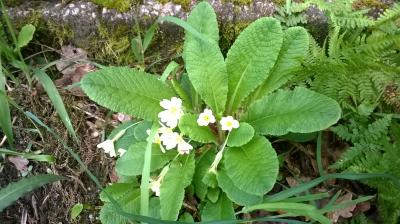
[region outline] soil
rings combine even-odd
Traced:
[[[73,223],[99,223],[97,219],[100,203],[98,196],[99,192],[94,184],[87,176],[58,140],[45,130],[40,129],[43,139],[39,134],[32,132],[27,128],[35,128],[21,112],[14,110],[12,114],[14,121],[14,130],[17,150],[22,151],[29,147],[33,151],[42,150],[43,154],[53,155],[57,161],[53,164],[30,161],[32,168],[28,175],[44,173],[51,173],[65,177],[66,180],[47,185],[26,195],[0,214],[0,223],[5,224],[25,223],[32,224]],[[54,109],[49,99],[45,94],[37,95],[31,94],[35,91],[29,91],[27,87],[22,85],[10,92],[11,96],[19,106],[23,106],[22,110],[32,112],[64,139],[68,139],[67,144],[72,147],[86,165],[104,185],[110,181],[110,175],[114,162],[95,147],[101,140],[101,134],[94,138],[94,132],[104,132],[106,122],[102,118],[106,117],[105,110],[97,106],[84,97],[78,97],[72,96],[66,92],[62,92],[62,96],[76,131],[81,141],[79,146],[72,141]],[[5,160],[5,166],[0,175],[0,188],[11,182],[20,179],[19,171],[9,162]],[[70,210],[77,202],[87,205],[79,220],[70,221]],[[99,130],[93,130],[93,124],[99,124]]]

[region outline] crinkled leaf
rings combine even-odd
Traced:
[[[274,91],[283,85],[292,78],[295,73],[293,72],[301,68],[301,63],[308,50],[309,42],[309,37],[307,32],[304,28],[300,27],[291,27],[286,30],[284,34],[284,38],[282,48],[279,53],[279,56],[274,67],[271,71],[268,77],[260,88],[258,95],[258,98],[261,98],[269,93]]]
[[[203,209],[202,208],[201,217],[202,221],[206,221],[227,220],[234,220],[235,218],[234,210],[232,202],[229,199],[224,193],[221,193],[219,198],[215,203],[208,201],[206,203]],[[235,223],[237,222],[233,222],[231,223]]]
[[[270,71],[273,67],[276,61],[283,42],[283,33],[279,21],[273,18],[264,17],[252,23],[242,32],[240,34],[227,54],[226,65],[228,73],[229,86],[228,101],[228,112],[235,111],[239,107],[240,103],[266,79]]]
[[[195,191],[195,195],[202,200],[204,199],[207,193],[208,189],[208,187],[202,180],[210,167],[214,159],[216,154],[214,149],[210,149],[202,154],[200,158],[197,161],[195,172],[193,180]]]
[[[263,98],[257,101],[248,108],[248,110],[242,119],[254,127],[256,133],[274,135],[283,135],[290,132],[301,133],[306,133],[313,132],[325,129],[334,124],[340,119],[341,111],[339,104],[334,100],[328,97],[310,90],[300,87],[299,87],[291,91],[279,91]]]
[[[103,106],[115,111],[141,118],[148,120],[157,120],[157,114],[163,110],[159,103],[164,99],[169,99],[175,95],[172,89],[165,84],[158,80],[156,76],[145,73],[138,70],[125,67],[108,67],[88,74],[82,79],[81,86],[85,93],[93,100]]]
[[[114,189],[113,184],[104,190],[107,190],[120,205],[123,210],[135,214],[139,214],[140,208],[140,189],[136,189],[131,186],[129,189],[125,183],[124,187],[120,189],[122,191],[116,191],[116,186]],[[100,220],[102,224],[124,224],[128,223],[129,219],[117,213],[111,202],[108,202],[108,198],[107,200],[101,208],[100,213]],[[107,189],[113,188],[111,191]],[[105,194],[102,192],[103,196]]]
[[[130,176],[141,175],[143,169],[145,152],[146,148],[146,142],[140,142],[130,146],[126,153],[120,158],[117,161],[116,166],[116,170],[119,175]],[[170,150],[163,153],[160,148],[158,144],[153,144],[152,148],[151,171],[161,168],[174,157],[178,153],[174,150]]]
[[[270,142],[264,137],[260,136],[256,136],[248,143],[240,147],[232,147],[227,149],[224,155],[224,162],[227,173],[233,182],[240,190],[257,195],[263,195],[273,188],[278,174],[279,164],[277,156],[275,151],[272,147]]]
[[[181,156],[172,162],[168,171],[161,184],[160,190],[161,218],[165,220],[177,220],[184,198],[185,188],[189,186],[192,181],[192,179],[195,169],[195,164],[194,153],[189,154],[191,155]]]
[[[235,129],[232,130],[229,136],[229,138],[227,142],[227,145],[233,147],[237,147],[243,145],[247,143],[253,138],[254,134],[254,130],[252,126],[247,123],[243,122],[241,122],[239,128]]]
[[[206,42],[199,39],[188,32],[186,32],[184,48],[184,57],[186,69],[190,80],[196,91],[201,97],[207,105],[209,105],[216,114],[221,114],[224,110],[227,98],[228,88],[228,79],[224,59],[218,45],[219,34],[217,21],[215,12],[208,2],[201,2],[193,9],[188,18],[188,23],[195,29],[210,39],[210,40]]]
[[[218,184],[225,193],[227,194],[228,198],[234,202],[239,205],[243,205],[247,206],[256,204],[262,202],[262,196],[258,195],[254,195],[247,192],[241,190],[237,187],[235,186],[233,182],[227,174],[225,169],[221,164],[217,173],[217,176]]]
[[[181,132],[185,135],[189,136],[191,140],[197,141],[203,143],[213,143],[217,142],[216,137],[209,127],[207,126],[199,126],[197,123],[197,117],[196,115],[187,113],[182,116],[180,121],[179,122],[179,128]]]
[[[32,39],[35,31],[35,26],[34,26],[31,24],[26,24],[28,25],[23,26],[20,31],[17,38],[17,42],[16,44],[17,48],[21,48],[29,44],[29,43]]]

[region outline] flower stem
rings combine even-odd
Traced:
[[[209,170],[211,172],[216,173],[217,169],[217,167],[219,164],[223,156],[223,153],[226,147],[226,145],[230,135],[230,132],[229,132],[222,146],[221,147],[220,151],[217,154]]]
[[[141,189],[140,210],[140,214],[144,216],[148,216],[149,210],[149,192],[150,182],[149,184],[150,178],[151,157],[152,151],[152,145],[159,126],[157,122],[154,122],[152,126],[150,134],[147,140],[147,144],[145,153],[143,170],[142,172]]]

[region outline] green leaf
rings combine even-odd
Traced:
[[[10,110],[8,100],[5,94],[6,93],[1,90],[0,91],[0,127],[4,133],[7,137],[8,142],[12,145],[14,144],[14,139],[12,129],[12,124]]]
[[[71,219],[75,219],[80,215],[83,210],[83,205],[84,204],[79,203],[75,204],[71,209],[71,212],[70,213]]]
[[[144,159],[146,148],[146,142],[138,142],[137,144],[131,145],[127,151],[122,157],[117,160],[116,166],[116,170],[119,175],[130,176],[140,175],[142,172],[144,163]],[[160,148],[157,144],[153,144],[152,149],[151,171],[153,171],[161,168],[168,162],[177,154],[175,150],[170,150],[163,153]]]
[[[189,155],[185,156],[181,156],[177,159],[172,162],[170,167],[168,171],[161,184],[160,191],[161,217],[162,219],[167,220],[177,220],[184,198],[185,188],[190,185],[194,173],[195,167],[194,152]]]
[[[179,128],[181,132],[182,133],[187,136],[189,136],[192,140],[203,143],[215,143],[217,142],[216,137],[209,127],[207,126],[199,126],[197,123],[197,117],[196,115],[187,113],[182,116],[179,122]]]
[[[211,165],[214,159],[216,154],[214,149],[210,149],[202,153],[201,157],[197,160],[195,172],[193,179],[194,189],[195,187],[195,192],[196,196],[202,200],[203,200],[207,194],[208,189],[208,185],[207,185],[202,181],[207,172]]]
[[[257,101],[248,108],[248,110],[242,119],[254,127],[256,133],[272,135],[283,135],[290,132],[301,133],[306,133],[313,132],[325,129],[334,124],[340,119],[341,111],[339,104],[335,100],[323,95],[304,88],[299,87],[291,91],[279,91]]]
[[[146,32],[145,36],[144,34],[143,43],[143,52],[145,52],[151,43],[153,39],[155,32],[158,26],[157,23],[154,23]]]
[[[247,144],[240,147],[233,147],[227,149],[223,157],[226,170],[228,175],[236,186],[243,191],[257,195],[263,195],[273,188],[278,174],[279,164],[277,156],[275,151],[272,147],[270,142],[264,137],[260,136],[257,136]]]
[[[134,184],[130,183],[112,183],[114,184],[108,186],[101,191],[99,197],[101,201],[105,203],[110,202],[111,202],[107,196],[106,192],[107,193],[112,196],[115,200],[119,200],[119,199],[127,197],[128,194],[133,191],[136,190],[138,186]]]
[[[64,125],[67,129],[70,135],[73,137],[74,141],[78,143],[79,141],[71,122],[62,99],[56,87],[53,82],[50,78],[44,71],[39,69],[35,69],[34,72],[35,76],[42,85],[47,94],[56,110],[60,117]]]
[[[109,191],[116,201],[121,205],[121,209],[132,214],[138,214],[140,207],[140,189],[136,189],[131,187],[132,188],[125,188],[123,192],[119,192],[112,190]],[[124,224],[128,223],[129,219],[119,214],[115,210],[113,203],[107,202],[101,207],[100,214],[100,220],[102,224]],[[109,187],[105,188],[108,189]],[[115,184],[111,185],[112,186]]]
[[[93,100],[101,105],[106,107],[112,110],[148,120],[157,120],[157,114],[163,110],[159,103],[164,99],[169,99],[175,95],[173,90],[159,80],[155,76],[142,72],[138,70],[125,67],[109,67],[91,73],[85,76],[81,81],[81,86],[85,93]]]
[[[219,199],[214,203],[208,201],[205,205],[203,209],[202,208],[201,217],[202,221],[206,221],[227,220],[235,220],[235,216],[232,202],[229,199],[224,193],[221,193]],[[235,223],[237,222],[233,222],[231,223]]]
[[[145,140],[149,137],[148,136],[147,130],[150,130],[153,122],[143,121],[136,126],[134,130],[134,137],[139,141],[147,141]]]
[[[199,32],[203,34],[211,40],[207,42],[204,42],[189,32],[186,32],[183,57],[184,59],[189,78],[196,91],[205,102],[205,103],[211,107],[215,114],[221,114],[224,110],[227,98],[228,88],[228,79],[224,59],[218,45],[219,36],[217,20],[213,8],[206,2],[201,2],[193,9],[187,20],[190,25]]]
[[[284,34],[284,38],[281,51],[274,67],[270,73],[268,77],[260,88],[257,99],[262,97],[274,91],[283,85],[293,77],[295,71],[301,68],[301,63],[308,50],[309,43],[309,39],[308,32],[304,28],[300,27],[291,27],[286,30]]]
[[[5,84],[6,86],[6,78],[4,73],[3,72],[1,56],[0,54],[0,107],[0,127],[3,131],[7,138],[7,140],[11,146],[12,148],[14,144],[14,138],[12,128],[12,122],[11,118],[10,109],[6,93]]]
[[[187,212],[184,213],[180,216],[179,221],[189,223],[194,223],[194,220],[191,214]]]
[[[212,203],[216,203],[219,197],[220,193],[220,188],[209,188],[207,194],[207,199],[211,201]]]
[[[276,61],[283,42],[283,33],[279,21],[273,18],[264,17],[250,24],[243,32],[242,31],[227,54],[226,65],[228,73],[229,87],[229,97],[227,111],[230,113],[238,108],[241,102],[265,80]]]
[[[305,216],[310,218],[321,223],[322,224],[331,224],[331,221],[320,213],[317,208],[311,205],[307,204],[299,203],[279,202],[275,202],[273,203],[266,203],[249,207],[243,209],[243,212],[250,212],[256,210],[264,210],[272,212],[279,211],[284,211],[288,212],[291,216]]]
[[[28,178],[24,178],[18,181],[19,182],[14,182],[9,184],[5,187],[1,189],[0,190],[0,212],[19,198],[23,196],[25,194],[29,192],[46,184],[60,180],[64,178],[59,176],[46,174],[41,174],[39,175],[33,176]]]
[[[133,121],[129,121],[123,123],[119,125],[114,129],[112,131],[107,138],[108,139],[113,139],[118,133],[124,129],[126,130],[124,134],[118,140],[114,142],[114,146],[116,150],[120,149],[124,149],[127,150],[130,146],[139,141],[140,140],[136,139],[134,135],[135,131],[136,125],[133,125],[138,122]]]
[[[243,122],[241,122],[239,128],[235,129],[232,130],[229,136],[227,143],[228,146],[235,147],[241,146],[247,143],[253,138],[254,134],[254,130],[252,126],[247,123]]]
[[[228,198],[234,202],[239,205],[245,205],[245,206],[257,204],[262,202],[262,196],[260,195],[254,195],[247,192],[241,190],[237,187],[234,184],[232,180],[228,175],[225,168],[221,165],[219,165],[219,169],[217,173],[217,176],[218,184],[225,193],[227,194]]]
[[[27,24],[21,28],[21,30],[18,35],[16,46],[17,48],[21,48],[27,45],[32,40],[35,30],[35,26],[34,26],[31,24]]]

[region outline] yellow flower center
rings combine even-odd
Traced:
[[[231,121],[227,121],[226,124],[226,126],[231,127],[233,126],[233,123]]]
[[[211,118],[207,115],[205,115],[204,118],[205,121],[209,121],[210,119]]]

